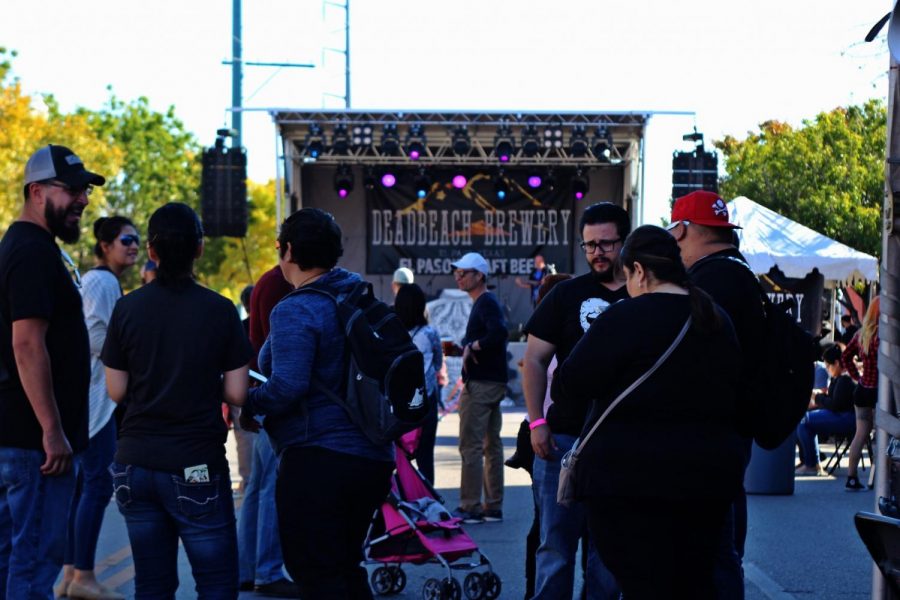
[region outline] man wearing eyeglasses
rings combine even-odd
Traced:
[[[24,204],[20,215],[0,241],[0,598],[52,598],[52,586],[63,562],[68,509],[74,488],[73,455],[86,448],[88,440],[88,394],[90,379],[90,351],[75,266],[54,240],[72,243],[79,238],[81,217],[93,185],[104,185],[105,178],[86,170],[81,160],[67,147],[50,145],[37,150],[25,165]]]
[[[558,283],[539,304],[525,328],[528,338],[524,359],[523,387],[531,430],[531,442],[536,455],[533,472],[534,489],[539,504],[541,541],[536,556],[535,599],[571,599],[573,590],[576,552],[580,540],[587,531],[586,515],[579,503],[566,509],[556,502],[561,458],[574,444],[584,425],[591,399],[583,398],[577,409],[553,403],[543,412],[548,385],[548,369],[554,356],[561,365],[595,319],[613,303],[628,297],[623,281],[615,277],[614,263],[631,228],[627,212],[619,206],[604,201],[586,208],[580,220],[581,246],[590,269],[589,273]],[[596,551],[591,546],[586,574],[587,597],[591,599],[618,598],[619,591],[612,575],[603,565]],[[550,384],[550,398],[558,397],[559,390]]]
[[[452,264],[454,277],[459,289],[468,293],[474,304],[470,313],[463,342],[463,379],[465,383],[459,402],[460,431],[459,436],[459,448],[462,461],[460,491],[460,505],[455,514],[469,524],[502,521],[503,487],[503,448],[500,434],[502,423],[500,404],[505,395],[508,378],[506,357],[508,336],[507,323],[498,299],[486,289],[490,268],[484,256],[471,251]]]
[[[727,206],[718,194],[710,191],[696,191],[677,199],[673,205],[669,230],[676,239],[691,282],[708,293],[729,314],[741,347],[744,364],[742,370],[744,381],[752,381],[754,369],[763,351],[762,336],[764,316],[757,282],[735,243],[735,230],[741,228],[729,222]],[[738,599],[745,597],[741,564],[747,530],[746,494],[741,489],[723,533],[716,565],[716,585],[719,598]],[[752,433],[749,428],[751,421],[749,409],[755,395],[748,382],[742,391],[742,401],[739,406],[739,429],[746,439],[745,467],[750,457]]]

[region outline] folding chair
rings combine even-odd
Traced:
[[[833,438],[835,446],[835,450],[825,463],[824,469],[828,475],[833,475],[834,471],[839,467],[842,459],[849,449],[853,436],[841,435],[834,435]],[[861,453],[859,469],[865,470],[866,454],[868,454],[869,463],[872,464],[873,451],[872,446],[872,433],[870,433],[865,445],[866,453]]]

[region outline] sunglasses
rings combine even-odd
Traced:
[[[74,198],[79,198],[83,193],[86,197],[90,197],[93,191],[93,185],[88,185],[84,187],[77,188],[58,182],[53,181],[43,182],[47,186],[56,187],[62,189]]]
[[[119,241],[120,241],[122,245],[128,247],[132,245],[139,245],[140,239],[138,235],[134,234],[126,234],[119,237]]]

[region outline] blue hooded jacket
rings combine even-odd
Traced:
[[[326,296],[312,291],[300,292],[295,291],[280,301],[270,313],[270,334],[259,352],[258,365],[268,381],[248,392],[247,407],[252,414],[265,416],[263,424],[277,453],[290,446],[314,446],[378,461],[393,461],[392,444],[376,447],[350,419],[344,409],[311,386],[312,376],[330,389],[339,393],[344,386],[346,375],[344,360],[345,336],[338,321],[335,304]],[[339,296],[348,293],[354,284],[362,281],[359,275],[336,267],[316,282],[337,291]]]

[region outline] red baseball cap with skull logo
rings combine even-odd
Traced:
[[[728,211],[726,204],[718,194],[710,191],[699,190],[678,198],[674,203],[671,214],[671,222],[687,221],[691,223],[712,227],[722,227],[735,229],[742,228],[729,222]]]

